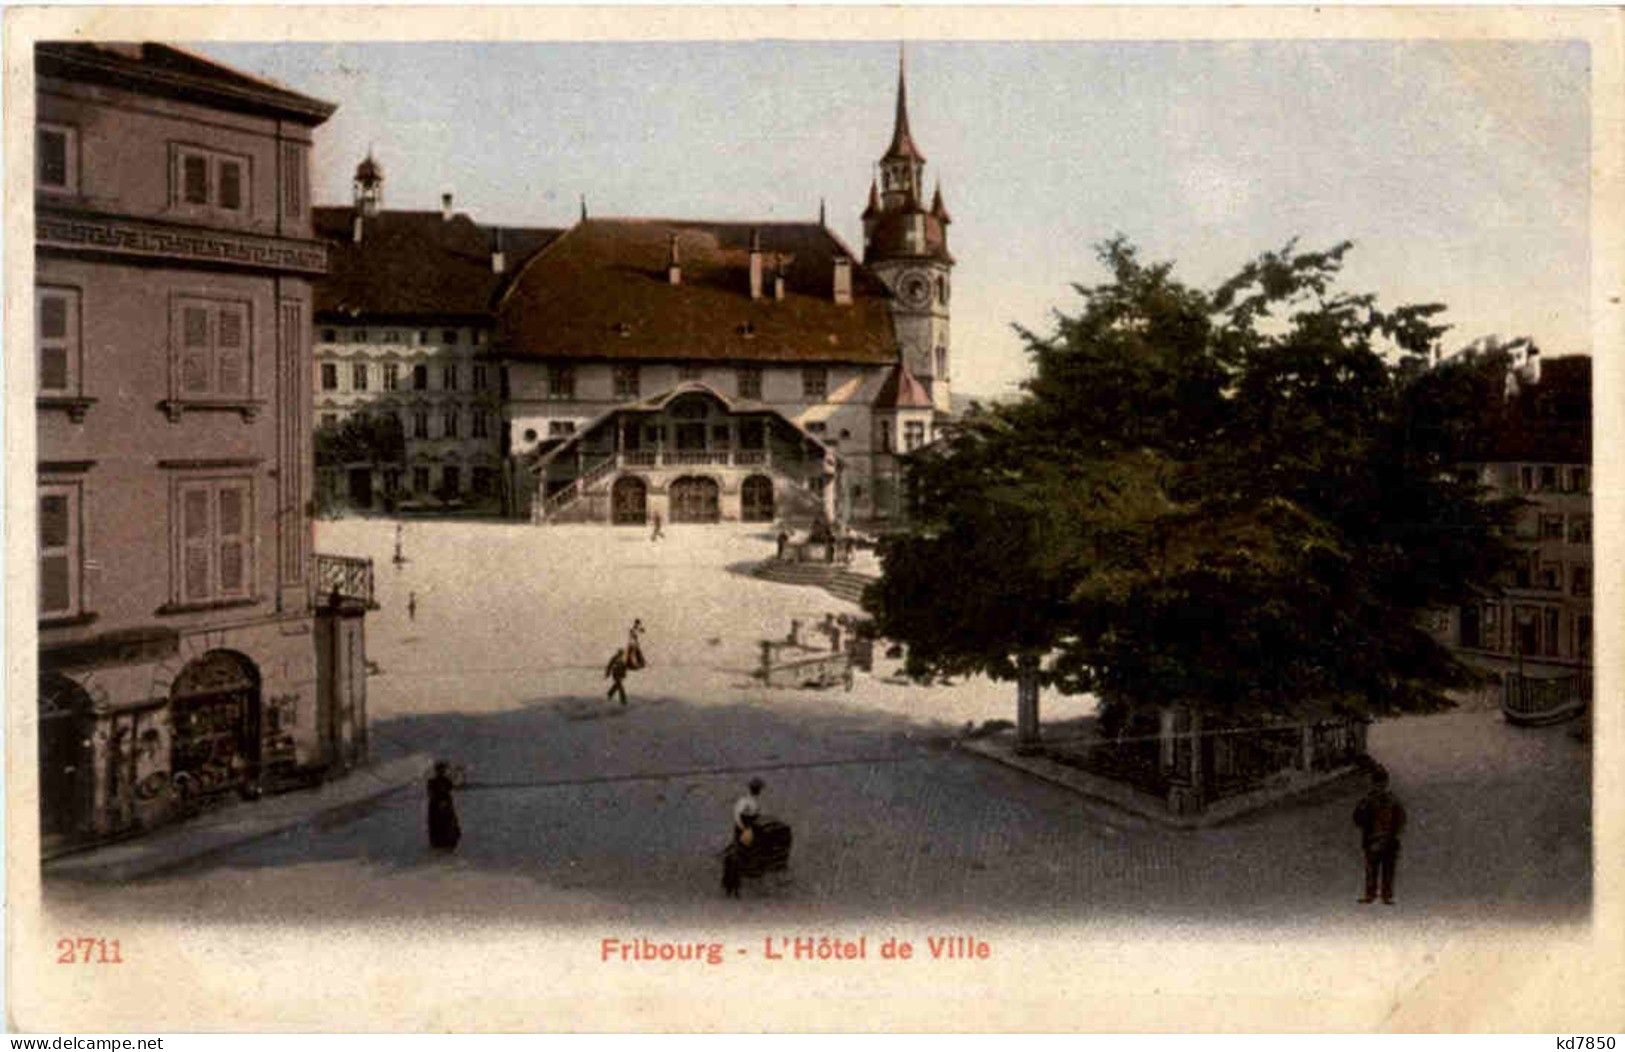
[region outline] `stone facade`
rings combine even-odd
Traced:
[[[312,609],[310,329],[311,275],[324,267],[325,250],[311,235],[307,171],[313,130],[333,108],[162,45],[40,44],[37,49],[35,376],[37,390],[41,815],[46,850],[160,821],[186,800],[228,788],[255,789],[271,772],[324,763]]]

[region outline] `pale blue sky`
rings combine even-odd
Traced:
[[[949,239],[958,261],[953,315],[956,389],[997,395],[1027,373],[1012,322],[1046,330],[1050,309],[1077,306],[1069,284],[1101,280],[1092,245],[1120,231],[1155,258],[1174,258],[1189,281],[1216,282],[1254,255],[1298,235],[1308,247],[1354,239],[1346,285],[1394,303],[1435,299],[1449,304],[1453,346],[1486,333],[1531,334],[1549,355],[1589,352],[1589,67],[1584,43],[1442,42],[914,43],[907,45],[911,125],[955,220]],[[593,214],[730,219],[813,219],[825,197],[831,226],[856,249],[871,167],[890,140],[896,72],[895,43],[767,43],[199,45],[198,50],[341,106],[317,137],[316,200],[347,204],[353,167],[371,144],[385,170],[388,207],[435,209],[444,189],[482,222],[563,226],[574,222],[582,192]]]

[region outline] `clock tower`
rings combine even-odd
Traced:
[[[947,248],[947,228],[951,221],[938,185],[928,208],[924,203],[923,171],[926,158],[913,141],[908,122],[905,72],[900,54],[894,130],[890,145],[880,161],[878,181],[872,181],[864,215],[864,264],[886,284],[894,296],[892,307],[895,329],[904,365],[924,386],[938,412],[949,412],[950,345],[949,312],[953,258]]]

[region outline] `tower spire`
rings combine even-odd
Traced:
[[[884,159],[906,158],[921,162],[926,159],[912,140],[908,118],[906,88],[906,59],[902,44],[899,49],[898,83],[893,137]]]

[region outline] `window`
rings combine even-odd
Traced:
[[[444,329],[442,335],[442,342],[447,345],[456,345],[459,341],[459,333],[457,329]]]
[[[1540,489],[1546,491],[1553,491],[1557,489],[1557,468],[1553,465],[1542,465],[1540,469]]]
[[[1545,608],[1542,613],[1543,629],[1542,634],[1543,654],[1550,656],[1556,656],[1559,652],[1559,637],[1560,611],[1556,608]]]
[[[495,488],[495,474],[492,468],[476,466],[472,470],[472,489],[475,494],[482,497],[491,495]]]
[[[760,368],[749,366],[739,368],[736,375],[737,393],[740,398],[760,400],[762,396],[762,373]]]
[[[428,345],[431,341],[431,333],[427,330],[418,330],[416,338],[416,342],[420,345]]]
[[[639,367],[635,365],[615,366],[613,375],[614,393],[616,398],[637,398],[640,394],[640,380]]]
[[[427,366],[423,365],[415,365],[412,372],[413,382],[413,389],[420,391],[427,390],[428,386],[428,373]]]
[[[368,387],[368,367],[366,363],[355,363],[352,368],[352,386],[354,391],[366,391]]]
[[[176,300],[178,348],[174,365],[178,373],[178,397],[245,398],[250,394],[250,352],[248,330],[248,306],[244,303],[186,298]]]
[[[415,492],[422,493],[428,492],[430,488],[430,472],[428,466],[413,466],[412,471],[412,487]]]
[[[36,128],[36,188],[40,190],[71,193],[77,191],[77,133],[75,127],[42,121]]]
[[[726,424],[714,424],[711,429],[711,441],[713,449],[726,449],[730,443],[730,427]]]
[[[1589,472],[1587,467],[1574,467],[1569,470],[1568,492],[1582,493],[1589,492]]]
[[[1564,521],[1562,515],[1541,515],[1540,520],[1540,535],[1542,539],[1553,540],[1562,540],[1564,536]]]
[[[451,364],[443,367],[443,380],[442,389],[448,391],[453,391],[457,390],[458,378],[458,372],[456,364]]]
[[[401,332],[392,330],[384,333],[383,342],[391,344],[397,344],[401,342]]]
[[[1524,552],[1514,560],[1514,585],[1519,588],[1531,588],[1535,574],[1535,562],[1534,553]]]
[[[395,363],[385,363],[382,367],[382,385],[384,391],[396,391],[399,387],[399,365]]]
[[[383,481],[385,494],[393,495],[399,492],[401,485],[401,473],[399,469],[387,468],[383,470]]]
[[[893,433],[890,419],[876,418],[873,424],[874,435],[873,444],[876,452],[888,454],[893,452]]]
[[[477,438],[484,438],[489,437],[489,418],[488,411],[482,407],[476,407],[472,410],[471,421],[471,436]]]
[[[77,485],[42,485],[38,493],[39,614],[40,619],[75,616],[81,612],[81,568],[80,491]]]
[[[248,194],[248,160],[244,157],[188,146],[176,146],[174,150],[177,171],[173,199],[175,204],[192,210],[207,209],[232,213],[246,213]]]
[[[442,414],[442,437],[449,438],[454,438],[458,437],[459,414],[456,408],[445,408]]]
[[[536,430],[532,428],[526,428],[523,433],[524,440],[528,442],[533,442],[537,440],[538,434]]]
[[[330,328],[326,328],[321,331],[321,338],[322,342],[331,343],[336,342],[338,338],[337,330]]]
[[[1541,563],[1539,570],[1539,587],[1546,590],[1560,591],[1563,587],[1563,572],[1561,563]]]
[[[1592,649],[1592,618],[1588,615],[1577,615],[1574,620],[1574,629],[1571,649],[1575,658],[1586,661],[1590,661]]]
[[[804,398],[821,400],[826,397],[828,380],[827,370],[821,367],[808,367],[803,370],[802,380],[803,394]]]
[[[1573,515],[1568,519],[1568,540],[1573,543],[1588,543],[1592,540],[1591,518],[1587,515]]]
[[[53,287],[36,288],[36,311],[38,370],[37,382],[40,393],[59,394],[78,392],[80,386],[80,343],[79,290]]]
[[[1590,566],[1574,566],[1571,570],[1571,593],[1577,596],[1587,596],[1591,594],[1592,588],[1592,575]]]
[[[573,366],[558,364],[551,364],[547,368],[548,397],[552,399],[573,399],[575,395],[575,371]]]
[[[741,449],[754,450],[764,449],[766,445],[766,427],[762,420],[747,420],[739,421],[739,445]]]
[[[936,379],[947,379],[948,373],[948,352],[946,347],[938,346],[935,350]]]
[[[365,329],[359,329],[353,331],[351,335],[352,342],[358,344],[366,344],[369,340],[369,332]]]
[[[322,363],[320,367],[322,391],[335,391],[338,385],[337,376],[337,366],[333,363]]]
[[[906,451],[914,451],[925,444],[925,422],[916,420],[904,421],[904,446]]]
[[[474,391],[483,391],[488,389],[489,383],[488,366],[481,364],[473,364],[472,369],[471,386]]]
[[[429,439],[429,415],[427,409],[416,409],[413,415],[413,437],[417,439]]]
[[[459,494],[461,485],[460,470],[457,466],[448,465],[442,468],[442,490],[448,496],[455,496]]]
[[[473,330],[470,334],[470,343],[474,346],[480,346],[484,344],[485,340],[485,335],[483,331],[479,330]]]
[[[1526,493],[1535,491],[1535,472],[1532,466],[1525,465],[1520,467],[1519,472],[1519,481],[1520,491]]]
[[[677,370],[678,381],[697,381],[701,379],[702,371],[699,365],[687,362],[678,365]]]
[[[575,422],[571,420],[550,420],[548,427],[549,438],[562,438],[575,434]]]
[[[251,482],[245,478],[179,482],[176,490],[178,527],[177,600],[187,604],[249,597],[252,589]]]
[[[814,421],[806,423],[805,428],[809,433],[816,435],[823,435],[826,431],[826,423],[822,421]]]

